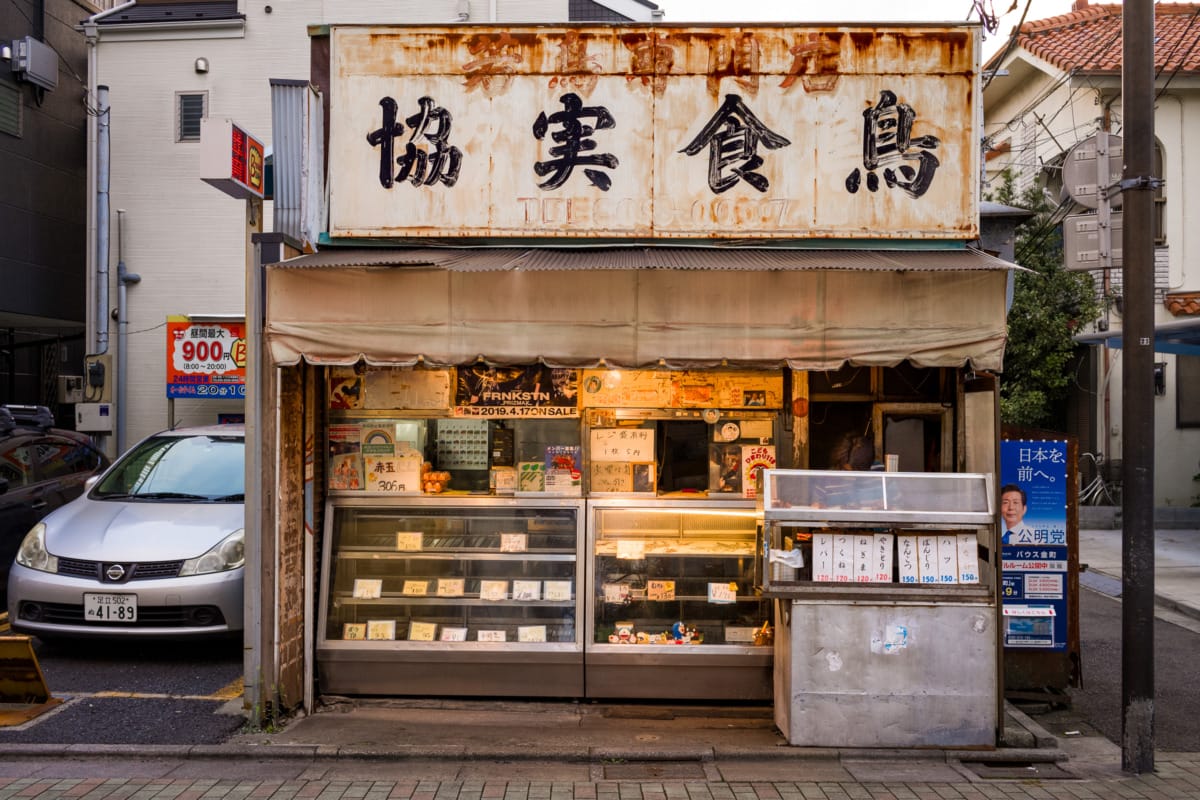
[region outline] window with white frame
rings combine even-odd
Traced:
[[[176,142],[200,141],[201,121],[207,116],[208,104],[207,92],[176,92]]]

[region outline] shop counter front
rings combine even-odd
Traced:
[[[327,507],[317,649],[319,688],[323,693],[410,696],[493,696],[711,700],[767,700],[772,696],[772,602],[755,592],[757,513],[751,501],[664,500],[627,497],[591,500],[538,497],[391,497],[361,494],[333,496]]]
[[[867,747],[991,747],[996,745],[1001,723],[998,567],[991,475],[975,474],[766,470],[762,496],[763,530],[760,551],[765,594],[778,600],[774,674],[776,723],[792,745]]]
[[[585,658],[588,697],[699,700],[765,700],[770,699],[773,625],[771,601],[755,592],[757,513],[752,501],[656,499],[589,499],[588,631]]]
[[[321,692],[336,694],[578,697],[584,695],[580,617],[582,576],[583,504],[580,500],[537,499],[346,496],[331,499],[328,507],[317,659]]]

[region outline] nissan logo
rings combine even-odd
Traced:
[[[111,564],[106,569],[105,574],[108,580],[115,582],[119,581],[125,576],[126,570],[121,564]]]

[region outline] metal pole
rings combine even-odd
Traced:
[[[1124,134],[1124,163],[1121,183],[1124,210],[1123,243],[1123,275],[1125,306],[1123,333],[1123,505],[1122,638],[1122,769],[1135,774],[1154,770],[1154,409],[1153,400],[1154,322],[1153,158],[1154,146],[1154,63],[1153,59],[1154,9],[1152,0],[1125,0],[1121,14],[1124,33],[1122,91]]]

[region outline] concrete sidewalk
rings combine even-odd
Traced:
[[[1155,532],[1155,605],[1200,621],[1200,529],[1160,529]],[[1115,596],[1120,596],[1122,569],[1123,535],[1122,530],[1088,529],[1079,532],[1079,555],[1082,585]]]

